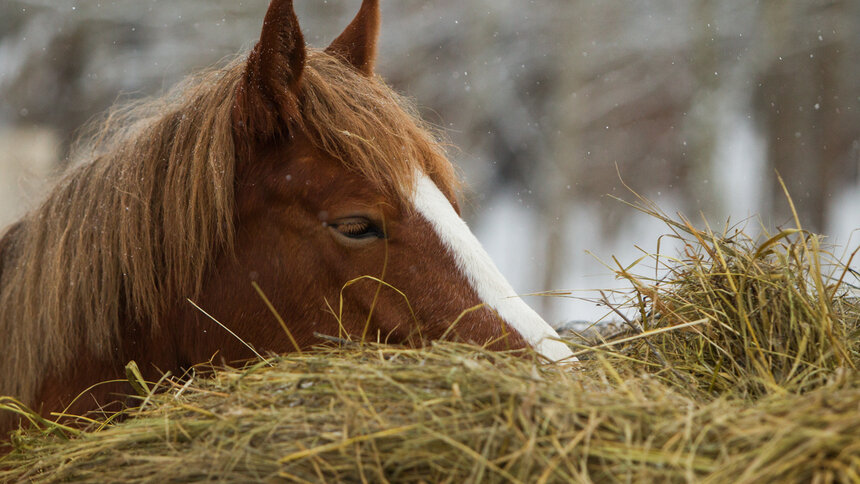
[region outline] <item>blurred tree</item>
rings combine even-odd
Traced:
[[[817,1],[797,4],[789,2],[779,8],[780,15],[771,15],[773,34],[784,40],[772,54],[771,62],[760,75],[756,95],[757,108],[768,139],[768,159],[785,180],[805,228],[815,231],[829,230],[828,215],[831,200],[841,190],[858,181],[858,143],[860,139],[860,78],[858,72],[860,56],[860,6],[854,1]],[[778,186],[773,191],[772,210],[778,223],[788,221],[790,215],[782,190]]]

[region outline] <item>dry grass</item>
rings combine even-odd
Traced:
[[[637,267],[617,270],[634,288],[620,302],[640,315],[621,344],[589,343],[578,366],[542,365],[534,358],[523,358],[445,342],[420,350],[374,345],[349,345],[255,363],[241,369],[217,368],[148,385],[129,373],[140,389],[142,405],[119,416],[98,416],[84,433],[48,423],[14,436],[15,450],[0,463],[0,481],[161,482],[217,481],[438,482],[860,482],[860,304],[856,298],[858,276],[828,256],[818,237],[799,231],[786,231],[755,243],[740,231],[696,230],[689,222],[671,220],[643,200],[637,207],[664,220],[685,246],[676,259],[654,258],[660,279],[633,275]]]
[[[654,257],[660,276],[648,278],[631,274],[631,270],[622,267],[616,272],[635,288],[624,304],[635,307],[645,331],[698,322],[702,323],[680,331],[664,333],[647,338],[631,351],[650,361],[672,369],[673,384],[691,383],[707,394],[715,396],[730,393],[736,398],[753,399],[772,394],[801,393],[825,385],[843,371],[856,372],[860,356],[860,275],[848,267],[858,252],[846,255],[844,264],[822,245],[822,237],[796,229],[789,229],[755,242],[738,227],[728,227],[718,235],[709,229],[697,230],[687,219],[672,220],[646,199],[641,199],[636,208],[665,222],[671,231],[670,237],[682,242],[681,255],[671,259]]]

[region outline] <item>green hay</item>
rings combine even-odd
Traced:
[[[632,282],[633,292],[614,298],[640,315],[616,344],[598,340],[574,346],[584,360],[576,365],[544,365],[535,356],[521,357],[448,342],[421,349],[355,344],[278,357],[241,368],[200,369],[190,376],[143,383],[131,365],[128,376],[140,393],[141,406],[116,415],[96,416],[84,433],[35,419],[36,428],[13,435],[14,450],[0,462],[0,481],[67,482],[186,482],[208,480],[223,482],[276,481],[295,482],[859,482],[860,476],[860,305],[856,298],[856,276],[827,254],[817,236],[790,230],[756,243],[740,231],[700,231],[684,220],[673,221],[645,202],[636,207],[663,220],[685,244],[679,258],[655,257],[658,276],[636,276],[638,266],[618,269],[618,275]]]

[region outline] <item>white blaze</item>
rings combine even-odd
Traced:
[[[432,226],[481,300],[494,310],[538,352],[552,361],[556,361],[567,358],[569,362],[575,360],[568,346],[558,340],[559,334],[519,297],[498,269],[466,224],[458,215],[449,201],[430,178],[422,173],[417,175],[416,186],[413,198],[414,207]]]

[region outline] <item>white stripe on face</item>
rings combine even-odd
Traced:
[[[430,178],[421,173],[416,176],[416,186],[412,201],[416,209],[433,227],[443,243],[454,258],[458,267],[483,302],[493,309],[538,352],[552,361],[564,360],[575,361],[568,346],[556,340],[560,335],[520,298],[498,269],[466,224],[458,215],[449,201]]]

